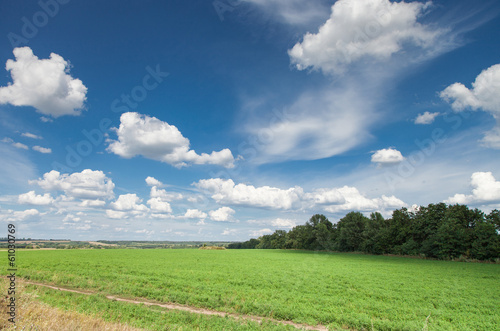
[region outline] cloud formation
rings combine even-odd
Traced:
[[[404,158],[400,151],[397,150],[393,148],[390,148],[386,149],[382,149],[377,151],[372,155],[371,160],[372,163],[376,163],[380,165],[389,165],[396,164],[401,162],[405,159]]]
[[[39,146],[35,145],[37,146],[33,146],[32,149],[39,152],[43,154],[48,154],[52,153],[52,150],[50,148],[46,148]]]
[[[149,186],[155,186],[159,187],[163,186],[163,183],[153,177],[149,176],[145,179],[146,184]]]
[[[13,49],[15,60],[9,59],[6,63],[6,70],[10,72],[13,82],[4,87],[0,87],[0,104],[4,104],[8,103],[17,106],[30,106],[35,108],[40,113],[51,116],[55,118],[65,115],[69,115],[76,116],[80,115],[86,99],[87,88],[83,84],[81,80],[73,78],[69,73],[70,64],[59,55],[51,52],[49,59],[38,59],[29,47],[22,47]]]
[[[114,184],[111,179],[107,177],[102,171],[95,171],[88,169],[86,169],[81,172],[70,174],[61,174],[60,172],[53,170],[43,175],[43,179],[39,178],[38,180],[30,181],[30,183],[39,185],[42,188],[49,191],[63,191],[69,198],[77,198],[87,200],[110,199],[114,197]]]
[[[482,110],[491,114],[496,119],[497,123],[493,130],[487,132],[482,141],[485,145],[493,148],[500,149],[500,64],[496,64],[484,70],[477,76],[470,89],[461,83],[455,83],[449,86],[440,93],[440,97],[444,100],[450,103],[453,110],[459,112],[467,109],[478,110]]]
[[[26,145],[18,142],[16,142],[10,138],[6,138],[2,139],[2,142],[10,144],[14,147],[20,149],[28,150],[30,148]]]
[[[484,204],[500,202],[500,181],[497,181],[491,172],[476,172],[472,174],[470,183],[473,188],[472,194],[468,195],[462,194],[456,194],[445,201],[446,203],[453,204]]]
[[[36,196],[35,191],[29,191],[29,192],[19,195],[18,200],[20,204],[44,205],[48,205],[53,204],[54,200],[49,193],[47,193],[43,195],[37,195]]]
[[[291,25],[306,25],[310,23],[315,22],[323,18],[325,13],[325,9],[327,8],[321,0],[310,0],[306,1],[300,0],[243,0],[244,2],[248,2],[256,5],[262,8],[266,12],[276,17],[281,21]]]
[[[339,0],[332,5],[330,18],[321,26],[316,34],[308,33],[288,52],[292,63],[300,70],[311,68],[315,70],[321,70],[325,73],[342,73],[349,64],[364,59],[387,60],[394,54],[400,52],[407,45],[424,49],[432,47],[440,33],[438,29],[431,29],[417,22],[418,19],[430,5],[430,3],[410,2],[392,2],[388,0]]]
[[[368,198],[359,192],[358,188],[345,186],[340,188],[322,188],[314,190],[310,192],[306,192],[300,187],[290,188],[286,190],[268,186],[256,187],[244,184],[236,184],[230,179],[213,178],[209,179],[201,180],[193,185],[210,195],[218,203],[279,210],[316,210],[320,209],[328,212],[335,213],[354,210],[359,211],[384,211],[388,209],[401,208],[407,204],[394,196],[388,197],[384,195],[379,198]]]
[[[147,209],[146,205],[141,204],[142,200],[135,194],[123,194],[125,195],[120,195],[116,201],[110,203],[111,208],[112,208],[117,211],[146,211]]]
[[[416,124],[427,125],[433,123],[436,117],[440,115],[440,113],[438,112],[431,113],[427,111],[422,114],[420,114],[415,118],[414,123]]]
[[[242,205],[275,209],[291,209],[294,205],[300,201],[300,197],[304,191],[299,187],[291,188],[287,190],[283,190],[278,188],[266,186],[256,188],[252,185],[240,184],[235,185],[234,181],[230,179],[226,180],[218,178],[201,180],[194,185],[200,189],[207,191],[216,202],[224,204],[225,203],[235,205]]]
[[[163,162],[179,168],[192,164],[211,164],[223,166],[227,168],[234,168],[234,157],[229,149],[224,149],[218,152],[214,151],[210,154],[203,153],[199,155],[194,150],[190,150],[190,143],[188,139],[184,137],[176,127],[153,117],[133,112],[128,112],[121,115],[119,128],[115,128],[119,140],[109,140],[108,151],[125,158],[131,158],[140,155],[146,158]]]
[[[360,85],[335,88],[330,87],[302,93],[286,110],[279,120],[270,119],[267,125],[251,125],[248,130],[260,142],[258,153],[253,161],[259,164],[292,160],[317,160],[341,154],[357,146],[371,137],[369,127],[377,120],[377,116],[374,112],[374,105],[372,95],[373,91],[365,91],[359,86]]]
[[[231,208],[227,207],[221,207],[221,208],[209,212],[210,219],[213,221],[220,222],[235,222],[234,217],[235,212],[236,211]]]

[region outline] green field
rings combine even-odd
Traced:
[[[130,298],[145,298],[161,302],[172,302],[221,311],[269,317],[314,325],[321,324],[333,329],[418,330],[425,328],[432,330],[498,330],[500,323],[500,265],[423,260],[406,258],[352,254],[273,250],[237,250],[215,251],[191,250],[65,250],[43,251],[17,251],[18,275],[29,280],[83,289]],[[146,328],[160,329],[157,324],[140,321],[155,309],[141,306],[131,308],[127,305],[113,302],[98,295],[86,296],[68,293],[62,294],[54,290],[43,289],[40,299],[62,307],[69,307],[76,302],[79,310],[90,314],[99,313],[107,318],[124,317],[127,323]],[[227,318],[216,318],[215,324],[225,323],[227,329],[235,329],[243,323]],[[185,313],[176,316],[185,316],[175,325],[188,327],[197,317],[190,317]],[[202,328],[210,328],[205,320],[194,324]],[[242,325],[242,329],[260,328],[256,324]],[[117,312],[133,309],[132,315]]]

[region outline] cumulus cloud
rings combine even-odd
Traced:
[[[98,200],[83,200],[80,204],[81,207],[103,207],[106,203],[105,201],[97,199]]]
[[[30,183],[39,185],[42,188],[49,191],[63,191],[68,197],[91,200],[102,199],[109,199],[113,198],[114,182],[101,171],[95,171],[88,169],[86,169],[81,172],[71,174],[61,174],[60,172],[53,170],[43,175],[43,179],[39,178],[38,180],[30,181]]]
[[[420,114],[415,118],[414,123],[417,124],[427,125],[433,123],[436,117],[440,115],[440,113],[438,112],[431,113],[426,111],[422,114]]]
[[[201,220],[205,219],[208,215],[205,213],[197,209],[189,209],[185,212],[184,216],[180,216],[179,218],[190,219],[201,219]]]
[[[135,194],[123,194],[125,195],[120,195],[116,201],[111,203],[110,204],[110,205],[114,210],[119,211],[146,211],[147,209],[146,205],[141,204],[142,200]]]
[[[406,45],[426,49],[435,46],[436,38],[442,33],[437,29],[432,29],[417,22],[418,18],[425,12],[431,3],[409,2],[392,2],[388,0],[339,0],[332,6],[330,18],[321,26],[317,34],[307,33],[302,40],[289,50],[290,61],[300,70],[311,68],[328,73],[339,73],[344,71],[346,66],[362,59],[388,60],[394,54],[402,51]]]
[[[152,198],[160,198],[161,200],[171,202],[169,201],[179,200],[183,199],[183,195],[179,193],[173,192],[168,192],[164,189],[159,189],[155,186],[151,187],[150,196]]]
[[[32,149],[39,152],[43,154],[48,154],[52,153],[52,150],[50,148],[46,148],[39,146],[33,146]]]
[[[376,163],[380,165],[390,165],[402,162],[404,158],[400,151],[397,150],[392,148],[387,148],[389,149],[382,149],[377,151],[372,155],[371,160],[372,163]]]
[[[496,128],[486,133],[483,143],[493,148],[500,149],[500,92],[500,64],[496,64],[484,70],[477,76],[470,89],[461,83],[455,83],[449,86],[440,93],[440,97],[451,104],[452,109],[458,112],[467,109],[488,111],[494,117],[497,122]]]
[[[153,212],[160,213],[171,213],[172,209],[170,205],[167,201],[163,201],[161,198],[157,197],[156,198],[152,198],[147,201],[147,203],[150,207]]]
[[[128,214],[127,212],[111,210],[109,209],[107,210],[106,211],[106,215],[108,218],[115,219],[124,219],[128,218]]]
[[[153,177],[149,176],[145,179],[145,181],[148,186],[155,186],[159,187],[163,186],[163,183]]]
[[[153,117],[132,112],[128,112],[121,115],[119,128],[115,128],[119,140],[108,140],[109,144],[107,150],[124,158],[131,158],[140,155],[146,158],[163,162],[179,168],[191,164],[211,164],[223,166],[227,168],[234,168],[234,157],[229,149],[224,149],[218,152],[214,151],[210,154],[203,153],[199,155],[194,150],[190,150],[190,143],[188,139],[184,137],[176,127]]]
[[[384,195],[378,198],[369,198],[360,193],[358,189],[354,187],[345,186],[340,188],[322,188],[314,190],[311,192],[306,192],[300,187],[296,187],[285,190],[269,186],[255,187],[251,185],[241,184],[236,184],[230,179],[226,180],[218,178],[200,180],[200,181],[194,184],[198,188],[207,192],[217,202],[232,205],[240,205],[272,209],[291,210],[314,210],[321,209],[328,212],[335,213],[354,210],[359,211],[384,211],[388,209],[400,208],[407,205],[403,201],[393,196],[388,197]]]
[[[234,217],[235,212],[236,211],[231,208],[227,207],[221,207],[221,208],[209,212],[210,219],[213,221],[222,222],[235,222]]]
[[[35,191],[29,191],[29,192],[19,195],[18,200],[20,204],[44,205],[48,205],[53,204],[54,200],[51,195],[47,193],[43,195],[37,195],[36,196]]]
[[[478,204],[482,204],[495,203],[500,201],[500,181],[497,181],[491,172],[474,172],[471,177],[471,186],[473,187],[472,194],[468,195],[462,194],[457,194],[444,201],[447,203],[452,204],[458,203],[459,204],[467,204],[471,203]]]
[[[234,181],[230,179],[226,180],[218,178],[213,179],[201,180],[194,185],[200,189],[207,191],[216,202],[221,203],[226,203],[236,205],[242,205],[286,210],[291,208],[300,201],[300,197],[303,193],[302,188],[298,187],[283,190],[278,188],[266,186],[256,188],[252,185],[240,184],[235,185]]]
[[[40,113],[51,116],[55,118],[65,115],[71,115],[76,116],[80,114],[86,99],[87,88],[83,84],[81,80],[73,78],[69,73],[70,64],[59,55],[51,52],[49,59],[38,59],[29,47],[22,47],[13,49],[15,60],[9,59],[6,63],[6,70],[10,72],[13,82],[4,87],[0,87],[0,104],[4,104],[8,103],[17,106],[32,106]]]

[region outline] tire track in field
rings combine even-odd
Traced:
[[[309,330],[328,331],[328,328],[322,325],[313,326],[308,324],[296,323],[290,321],[278,320],[272,318],[240,314],[223,312],[206,309],[171,303],[160,303],[143,300],[129,299],[110,295],[106,295],[107,299],[136,304],[143,304],[147,306],[156,306],[172,310],[185,311],[191,313],[223,317],[231,317],[237,320],[244,320],[253,321],[262,324],[263,321],[270,321],[276,323],[293,326],[298,329]],[[69,292],[86,295],[98,294],[95,292],[72,289],[41,283],[31,281],[23,280],[24,283],[48,288],[56,290]]]

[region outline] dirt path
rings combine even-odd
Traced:
[[[106,298],[113,300],[137,304],[143,304],[147,306],[156,306],[172,310],[177,310],[206,315],[213,315],[223,317],[229,316],[238,320],[248,320],[256,322],[260,324],[264,321],[269,321],[292,326],[298,329],[307,330],[329,331],[327,327],[320,325],[315,326],[303,324],[263,317],[215,311],[206,309],[193,307],[172,303],[159,303],[143,300],[138,300],[128,299],[110,295],[107,295]],[[24,283],[39,286],[41,286],[57,290],[70,292],[87,295],[95,294],[95,292],[71,289],[35,282],[23,280]]]

